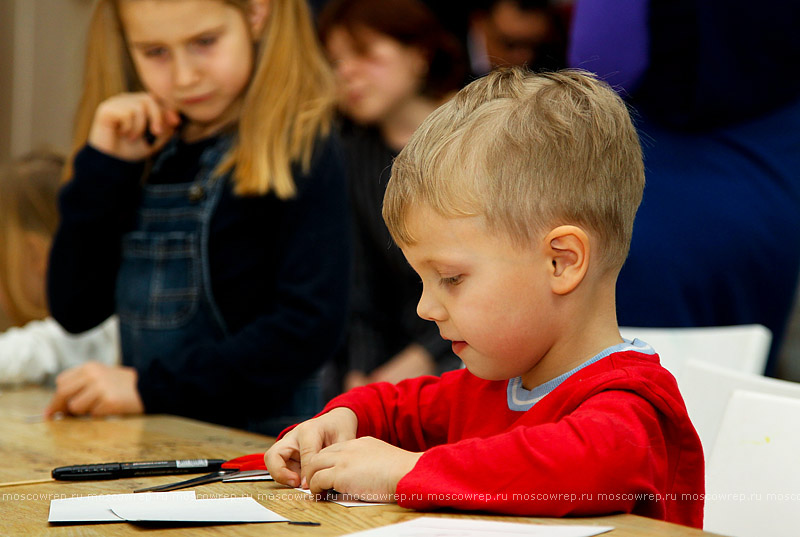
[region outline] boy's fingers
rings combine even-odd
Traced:
[[[287,485],[287,486],[296,487],[300,486],[301,479],[298,473],[289,470],[288,468],[284,467],[274,473],[270,471],[270,474],[276,482]]]
[[[308,489],[316,496],[321,495],[323,500],[325,492],[334,489],[335,474],[337,470],[333,467],[318,470],[312,475],[308,481]]]
[[[339,450],[330,448],[339,446],[339,444],[335,445],[324,449],[314,455],[309,457],[309,460],[302,466],[302,475],[313,492],[318,492],[333,488],[332,483],[326,489],[324,485],[328,483],[325,479],[332,479],[330,471],[335,469],[336,465],[339,460]],[[313,490],[312,484],[317,487],[317,490]],[[319,474],[324,474],[320,478]],[[318,479],[323,479],[322,483]]]
[[[294,455],[297,451],[292,447],[288,445],[284,446],[277,444],[265,453],[265,463],[273,479],[280,483],[296,487],[300,482],[300,463],[293,459]]]
[[[285,469],[286,465],[283,457],[276,446],[266,451],[265,458],[265,464],[271,476],[277,481],[281,482],[285,473]]]
[[[323,441],[320,429],[313,427],[298,427],[296,439],[300,458],[301,476],[307,476],[306,467],[310,462],[311,458],[322,449]]]
[[[285,461],[287,469],[291,472],[295,474],[299,479],[301,468],[300,461],[292,458]]]

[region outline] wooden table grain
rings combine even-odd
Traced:
[[[90,482],[56,482],[0,487],[0,535],[84,536],[170,535],[229,536],[272,535],[279,536],[337,536],[412,519],[421,516],[453,517],[537,524],[581,524],[614,526],[609,537],[701,537],[713,534],[632,515],[562,519],[493,516],[476,513],[419,513],[395,505],[349,508],[326,502],[315,502],[300,492],[269,482],[232,483],[204,485],[195,489],[198,498],[252,497],[268,508],[292,520],[320,522],[320,526],[294,526],[283,523],[194,526],[190,528],[141,526],[127,523],[79,525],[51,525],[47,522],[50,500],[78,496],[127,493],[137,488],[176,481],[175,475]],[[266,450],[274,440],[266,436],[168,415],[115,418],[69,418],[57,421],[43,421],[39,415],[49,399],[51,393],[43,388],[0,389],[0,483],[49,478],[52,468],[65,465],[105,462],[165,459],[228,458]]]

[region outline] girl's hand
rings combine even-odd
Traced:
[[[265,463],[270,474],[276,482],[294,487],[306,485],[308,475],[306,467],[310,459],[324,448],[335,444],[355,438],[357,430],[357,418],[354,412],[347,408],[339,407],[318,417],[306,421],[298,425],[272,446],[265,454]]]
[[[372,437],[360,438],[335,444],[325,448],[311,458],[304,469],[311,492],[318,495],[332,489],[367,501],[396,501],[396,490],[398,482],[411,471],[422,454],[407,451]]]
[[[80,415],[140,414],[145,411],[137,387],[137,371],[132,367],[110,366],[97,362],[89,362],[83,365],[65,371],[56,378],[56,392],[45,412],[45,416],[50,417],[57,413]]]
[[[177,111],[164,109],[149,93],[123,93],[110,98],[100,104],[95,114],[87,142],[96,149],[113,157],[131,161],[143,160],[156,152],[169,140],[180,122],[180,117]],[[147,132],[154,137],[154,141],[148,141]]]
[[[370,373],[366,380],[365,384],[377,382],[389,382],[395,384],[405,379],[428,375],[436,375],[436,368],[434,358],[425,348],[417,344],[410,344],[402,351],[398,353],[385,363]]]

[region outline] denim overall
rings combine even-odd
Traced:
[[[198,341],[207,340],[219,341],[228,335],[228,329],[211,293],[208,246],[210,222],[227,181],[227,177],[215,177],[212,171],[230,143],[230,137],[221,137],[219,142],[202,153],[200,172],[194,182],[174,184],[144,184],[142,190],[135,229],[122,237],[122,260],[116,286],[116,305],[120,320],[123,363],[139,370],[147,370],[154,359],[172,356]],[[178,142],[176,137],[162,151],[153,164],[153,172],[157,172],[164,160],[174,153]]]
[[[140,371],[147,370],[153,360],[177,355],[189,346],[201,341],[219,341],[229,336],[229,330],[212,294],[208,246],[211,221],[230,176],[214,176],[214,169],[231,144],[232,138],[224,135],[217,143],[203,152],[199,172],[194,182],[174,184],[147,184],[143,185],[135,229],[122,237],[122,259],[116,286],[116,307],[119,315],[123,363]],[[249,429],[275,435],[287,426],[311,417],[322,409],[319,374],[312,376],[297,387],[283,408],[265,410],[263,419],[250,420],[245,426]],[[177,138],[168,143],[153,163],[153,172],[157,172],[163,161],[176,151]]]

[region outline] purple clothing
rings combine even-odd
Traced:
[[[639,84],[648,64],[649,41],[647,21],[648,9],[647,2],[642,0],[594,0],[590,1],[577,1],[574,7],[568,57],[569,65],[597,73],[607,82],[622,94],[631,93]]]
[[[577,0],[569,56],[573,66],[592,70],[618,88],[634,109],[634,119],[642,141],[647,182],[643,202],[637,214],[629,257],[619,276],[617,291],[618,319],[621,325],[673,327],[728,325],[756,323],[767,326],[773,332],[773,346],[766,372],[772,373],[791,309],[800,270],[800,79],[796,68],[800,63],[800,34],[795,27],[800,17],[800,1],[778,0],[766,6],[738,0]]]

